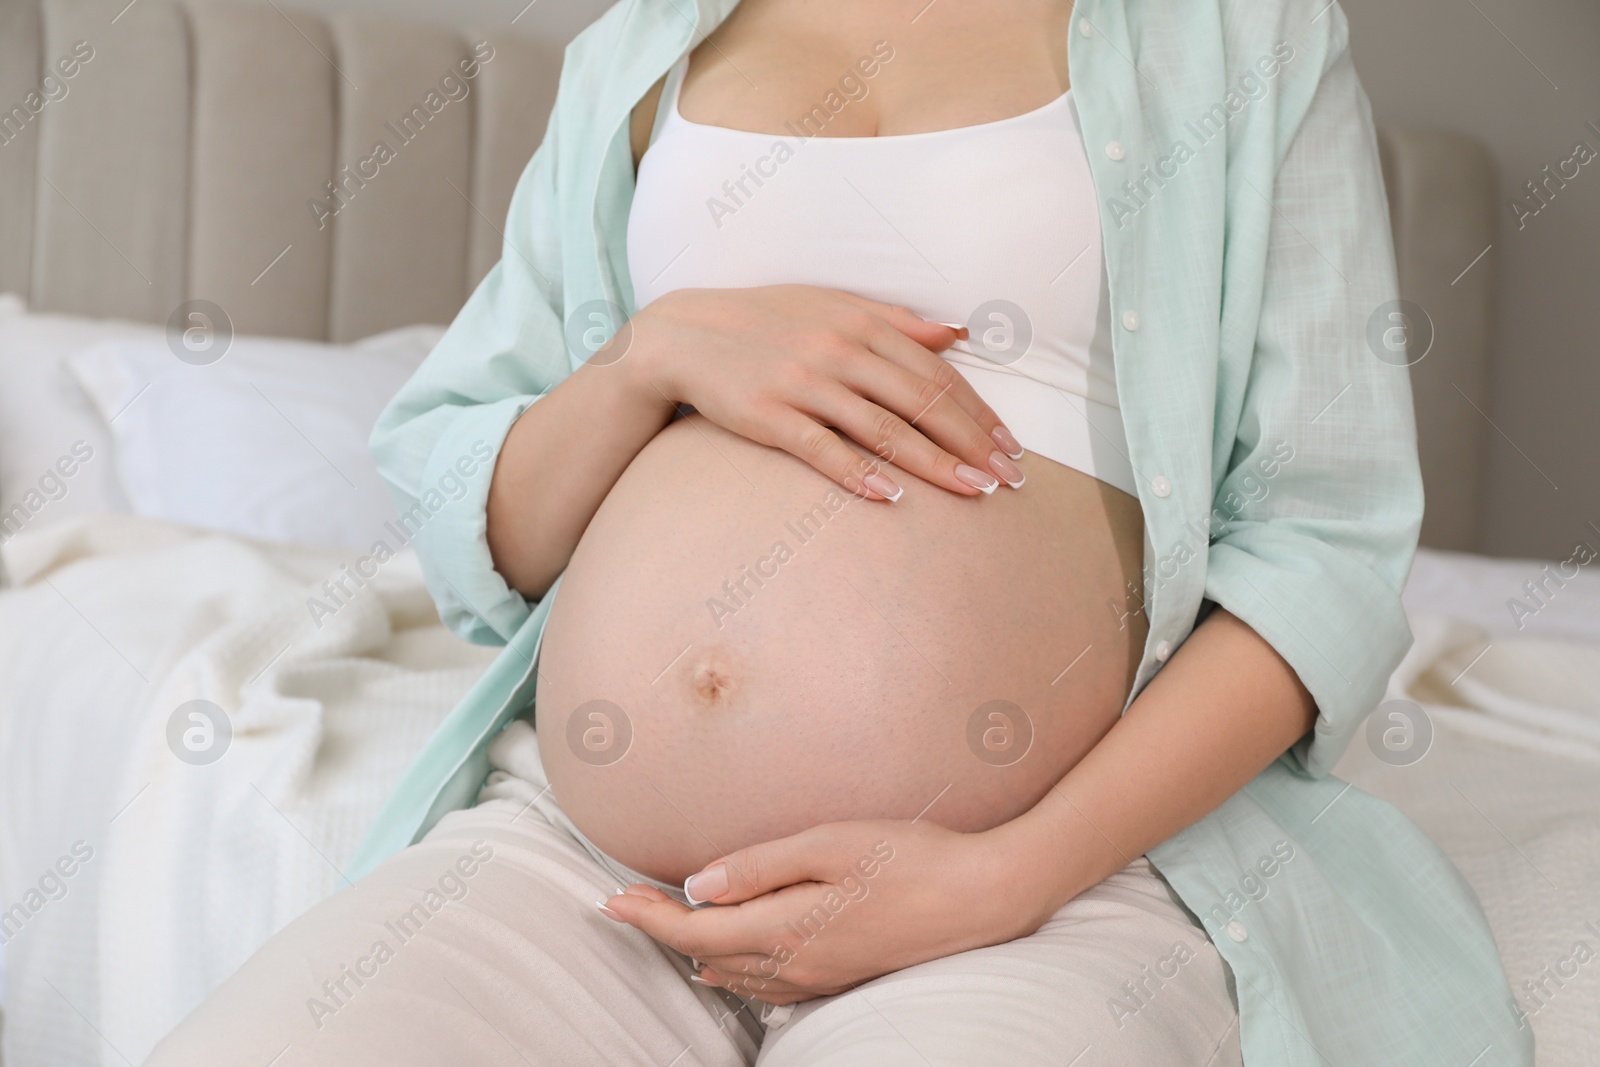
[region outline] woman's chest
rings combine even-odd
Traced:
[[[777,133],[786,123],[840,98],[852,103],[849,113],[840,115],[829,136],[866,137],[922,132],[973,125],[1029,111],[1068,89],[1067,33],[1072,5],[1054,0],[1011,0],[975,5],[906,0],[868,4],[837,0],[801,4],[782,0],[743,0],[692,55],[691,69],[684,85],[684,114],[694,121],[741,130]]]

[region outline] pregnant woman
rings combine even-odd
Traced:
[[[1373,129],[1337,5],[1312,2],[761,0],[626,0],[569,48],[556,112],[506,219],[506,252],[373,436],[448,622],[466,638],[509,646],[407,773],[353,865],[357,881],[281,932],[166,1041],[152,1062],[667,1064],[1526,1064],[1531,1052],[1477,902],[1434,846],[1395,810],[1328,777],[1411,639],[1399,602],[1422,510],[1406,369],[1382,344],[1396,285]],[[475,478],[467,500],[435,506],[440,477]]]

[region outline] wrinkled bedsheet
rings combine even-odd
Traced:
[[[444,631],[409,551],[354,575],[360,558],[334,552],[245,541],[136,517],[79,519],[20,535],[5,547],[13,587],[0,594],[0,906],[41,903],[9,937],[4,1063],[9,1067],[139,1063],[165,1032],[277,929],[344,882],[340,869],[406,764],[494,654]],[[222,722],[192,718],[178,709],[198,699],[221,709]]]

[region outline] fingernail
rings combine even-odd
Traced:
[[[990,433],[992,437],[1002,450],[1013,460],[1022,458],[1023,450],[1020,444],[1004,425],[997,424]]]
[[[730,887],[725,863],[719,862],[685,879],[683,890],[690,903],[696,905],[705,903],[725,893]]]
[[[697,973],[695,973],[690,975],[690,980],[698,984],[709,986],[715,985]]]
[[[992,494],[999,484],[998,480],[992,476],[965,464],[959,464],[955,469],[955,473],[959,480],[987,494]]]
[[[1019,467],[1002,453],[997,451],[990,456],[990,469],[1013,489],[1019,488],[1025,482],[1025,476]]]
[[[625,922],[623,917],[608,907],[604,901],[596,900],[594,903],[598,910],[609,918],[619,922]]]
[[[950,322],[944,322],[939,324],[955,331],[960,338],[967,338],[969,331],[965,324]]]
[[[878,471],[864,476],[863,483],[866,487],[891,502],[897,501],[903,493],[903,489]]]

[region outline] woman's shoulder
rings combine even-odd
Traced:
[[[670,0],[619,0],[575,36],[566,49],[561,73],[558,105],[564,102],[591,115],[624,105],[630,109],[651,86],[689,38],[688,15]],[[699,0],[703,24],[706,17],[717,20],[735,5],[735,0]],[[620,92],[632,95],[626,101],[615,95]]]
[[[1324,56],[1336,55],[1348,44],[1348,21],[1338,0],[1214,0],[1229,65],[1248,64],[1258,55],[1269,53],[1285,42],[1298,52]]]
[[[632,68],[641,54],[666,43],[688,38],[691,19],[697,23],[697,36],[703,37],[711,25],[721,21],[737,4],[737,0],[635,0],[618,0],[575,36],[567,48],[567,62],[601,67],[619,73]]]
[[[1240,93],[1254,101],[1266,84],[1280,102],[1273,121],[1241,124],[1234,138],[1262,138],[1293,132],[1296,112],[1304,110],[1328,72],[1348,54],[1348,24],[1337,0],[1195,0],[1180,4],[1150,4],[1127,0],[1079,0],[1080,5],[1099,4],[1125,19],[1107,17],[1104,22],[1116,36],[1126,30],[1127,44],[1141,69],[1153,61],[1162,64],[1138,85],[1140,94],[1187,116],[1196,92],[1215,95]]]

